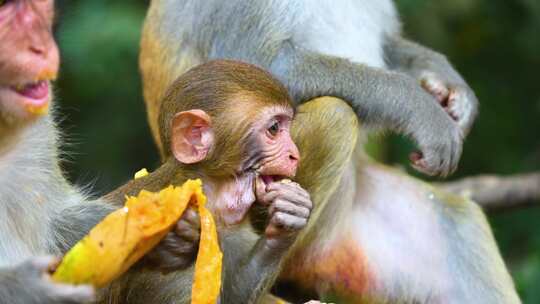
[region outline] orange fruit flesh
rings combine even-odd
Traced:
[[[201,222],[201,232],[199,248],[195,265],[195,272],[192,290],[192,304],[215,303],[219,295],[221,280],[222,253],[220,249],[215,221],[206,206],[206,198],[202,191],[202,182],[198,179],[188,181],[179,187],[170,186],[156,193],[143,190],[135,197],[127,197],[124,208],[114,211],[91,230],[89,234],[73,247],[64,257],[61,263],[53,275],[53,281],[74,284],[90,284],[96,287],[103,287],[124,273],[136,262],[161,241],[181,217],[186,208],[191,204],[198,209]]]

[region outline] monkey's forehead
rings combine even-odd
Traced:
[[[247,122],[251,125],[255,126],[262,125],[267,123],[278,116],[283,117],[290,119],[294,118],[294,111],[292,107],[280,105],[259,106],[254,108],[244,107],[239,105],[234,107],[226,114],[222,112],[222,115],[226,115],[228,120],[234,121],[241,122],[239,121]]]
[[[294,110],[292,106],[276,105],[271,105],[266,107],[259,110],[258,113],[258,118],[262,119],[266,118],[269,119],[276,116],[284,116],[288,117],[292,119],[294,115]]]

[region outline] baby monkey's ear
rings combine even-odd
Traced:
[[[183,164],[193,164],[204,160],[207,156],[210,149],[214,143],[214,134],[211,125],[211,117],[202,110],[194,109],[177,113],[173,118],[171,131],[171,150],[176,159]]]

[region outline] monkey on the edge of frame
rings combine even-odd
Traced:
[[[473,92],[444,56],[401,37],[398,13],[392,0],[309,0],[221,1],[215,0],[185,1],[151,0],[142,35],[140,63],[150,126],[161,153],[165,153],[159,138],[158,115],[165,90],[176,77],[192,67],[214,59],[237,59],[266,68],[285,84],[297,105],[322,95],[338,96],[353,106],[363,126],[388,128],[404,132],[418,142],[423,158],[413,153],[413,165],[425,173],[445,175],[454,169],[459,159],[462,137],[469,132],[477,112],[478,102]],[[484,215],[478,206],[470,200],[443,192],[402,172],[377,163],[365,156],[362,145],[351,144],[356,150],[352,158],[335,160],[334,165],[346,164],[337,189],[319,187],[333,194],[328,204],[316,202],[311,191],[314,207],[310,223],[301,233],[308,233],[295,247],[279,278],[325,298],[332,297],[341,303],[367,301],[398,303],[408,302],[481,303],[520,303],[517,294]],[[320,144],[339,137],[342,130],[329,130],[324,136],[316,135]],[[303,152],[303,157],[318,152],[318,145]],[[310,192],[301,179],[302,165],[296,179]],[[325,121],[314,119],[310,123],[317,125]],[[314,222],[314,214],[321,214]],[[329,112],[341,111],[329,108]]]
[[[60,256],[79,240],[98,222],[114,208],[101,200],[91,200],[63,177],[59,162],[59,137],[51,115],[46,113],[53,99],[50,81],[55,79],[59,66],[59,56],[57,46],[52,35],[52,24],[54,16],[54,1],[11,0],[0,2],[0,93],[0,302],[13,304],[56,303],[76,303],[90,301],[96,297],[96,292],[89,286],[52,283],[48,271],[58,260],[52,256]],[[198,216],[191,211],[178,222],[173,233],[175,237],[170,237],[152,252],[152,262],[161,269],[183,269],[193,261],[192,249],[171,251],[166,246],[169,242],[193,245],[187,238],[198,239],[198,224],[191,224]]]
[[[325,185],[335,184],[344,166],[333,166],[333,160],[350,157],[353,150],[342,147],[356,139],[356,116],[347,106],[340,115],[326,115],[329,105],[337,107],[334,102],[309,104],[299,110],[293,122],[293,108],[287,90],[268,73],[250,64],[232,61],[211,61],[194,68],[179,77],[170,88],[163,101],[160,118],[161,138],[167,150],[167,161],[150,175],[133,181],[107,196],[107,201],[119,201],[127,194],[137,193],[141,189],[159,189],[171,183],[180,184],[189,178],[201,178],[208,201],[207,205],[215,216],[224,259],[223,268],[224,273],[220,303],[261,303],[273,283],[300,229],[307,225],[312,206],[310,195],[297,183],[279,181],[295,174],[299,158],[298,149],[291,138],[305,138],[306,132],[325,132],[330,129],[348,129],[340,140],[328,145],[320,145],[321,151],[307,158],[319,157],[318,162],[312,161],[311,180],[320,180],[322,176],[329,178]],[[134,303],[145,303],[149,300],[144,291],[129,286],[165,287],[170,292],[158,299],[160,303],[170,302],[181,303],[189,302],[192,271],[178,272],[164,276],[152,271],[140,272],[128,277],[127,288],[117,287],[118,293],[115,301]],[[315,189],[319,184],[307,181],[306,188],[313,196],[315,203],[327,194]],[[327,122],[314,128],[309,127],[309,121],[316,114]],[[318,141],[312,139],[308,144],[300,139],[300,148]],[[184,283],[173,285],[164,283],[170,279]],[[264,209],[262,213],[251,212],[254,206]],[[256,220],[263,221],[261,229],[255,229]],[[132,280],[141,280],[134,285]]]

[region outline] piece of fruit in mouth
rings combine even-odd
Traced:
[[[286,183],[291,182],[291,180],[284,176],[276,175],[260,175],[261,178],[263,182],[267,185],[274,182],[282,182]]]
[[[12,87],[15,92],[24,97],[25,97],[24,104],[25,109],[29,112],[36,115],[41,115],[46,113],[48,109],[49,95],[49,82],[45,80],[43,80],[21,85],[19,85]]]

